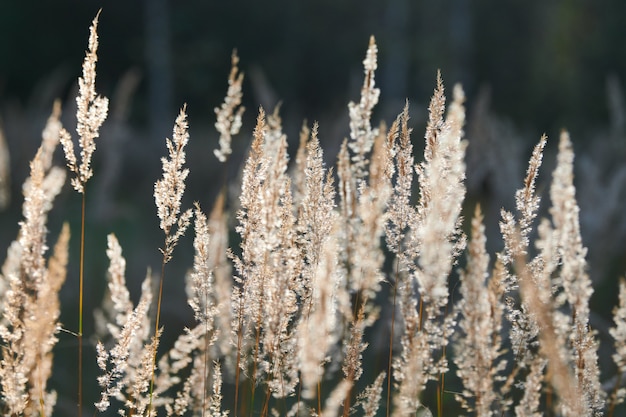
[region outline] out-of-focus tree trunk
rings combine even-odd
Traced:
[[[152,138],[161,138],[167,136],[169,120],[173,118],[170,109],[172,90],[169,17],[168,0],[144,0],[145,10],[145,23],[146,55],[148,87],[148,104],[150,132]]]
[[[409,50],[408,41],[409,5],[409,0],[391,0],[388,3],[385,13],[384,20],[385,32],[390,42],[385,46],[387,59],[383,66],[382,81],[381,85],[383,85],[382,93],[387,99],[396,100],[404,100],[409,93],[408,88],[408,77],[411,54]]]
[[[466,90],[473,89],[473,79],[471,58],[473,54],[472,29],[472,22],[470,0],[453,0],[451,4],[449,22],[449,36],[451,59],[453,71],[452,76],[453,76],[452,83],[460,82]]]

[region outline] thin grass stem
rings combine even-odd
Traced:
[[[79,272],[79,318],[77,338],[78,340],[78,416],[82,417],[83,393],[83,309],[84,287],[84,272],[85,220],[86,192],[83,188],[81,208],[81,228],[80,249]]]
[[[440,375],[440,379],[438,384],[437,397],[437,407],[438,417],[443,417],[443,399],[445,380],[445,375],[446,374],[442,373]]]
[[[437,403],[438,417],[443,417],[443,395],[445,391],[445,373],[441,372],[440,375],[440,379],[438,385],[437,399]],[[442,348],[442,359],[445,359],[446,355],[446,344]],[[444,317],[448,315],[449,302],[445,309]],[[445,330],[446,328],[444,324],[443,329],[444,329],[443,338],[445,339],[446,335]]]
[[[621,384],[622,374],[624,373],[620,372],[617,377],[617,380],[614,388],[612,393],[610,397],[610,403],[608,409],[607,417],[613,417],[615,408],[617,404],[617,393]]]
[[[318,415],[322,415],[321,396],[321,382],[322,381],[318,380],[317,385],[317,403]]]
[[[207,387],[208,371],[208,362],[209,358],[208,354],[209,344],[209,327],[208,322],[205,318],[205,338],[203,369],[203,387],[202,410],[202,416],[204,417],[206,408]],[[208,296],[205,291],[205,310],[208,306]],[[208,315],[205,312],[205,317]]]
[[[389,355],[387,371],[387,385],[386,408],[386,417],[389,417],[390,413],[391,391],[391,385],[393,354],[393,341],[394,337],[395,315],[397,295],[397,286],[399,275],[397,272],[399,265],[399,261],[400,260],[396,259],[396,276],[394,281],[393,292],[392,314],[391,321],[390,331],[389,346]]]
[[[238,335],[237,342],[237,351],[235,384],[234,407],[234,416],[237,416],[239,397],[240,374],[241,354],[243,339],[243,314],[240,314],[239,321]],[[239,312],[243,311],[243,297],[239,297]]]
[[[162,301],[163,285],[164,280],[166,259],[165,255],[164,255],[161,267],[161,273],[159,285],[159,291],[158,296],[156,316],[155,323],[155,338],[159,334],[160,318]],[[148,416],[152,416],[152,408],[154,387],[156,366],[156,352],[153,352],[152,374],[151,378],[149,399],[148,410]]]
[[[256,329],[255,344],[255,348],[253,364],[253,368],[251,376],[251,395],[250,399],[251,409],[254,409],[254,403],[256,387],[256,379],[258,359],[260,348],[260,335],[261,323],[259,322]],[[261,296],[261,304],[263,298]]]
[[[269,380],[270,378],[268,374],[267,379],[266,393],[265,397],[263,407],[261,414],[261,417],[266,417],[268,414],[270,398],[271,398],[271,391],[269,387]]]

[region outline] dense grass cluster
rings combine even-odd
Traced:
[[[108,292],[102,306],[83,306],[84,287],[92,284],[84,277],[85,204],[98,132],[108,113],[108,100],[95,91],[98,38],[97,17],[93,21],[77,99],[77,142],[60,123],[60,105],[55,104],[24,188],[23,219],[17,239],[11,245],[0,276],[1,412],[9,416],[53,415],[57,394],[48,388],[58,331],[65,330],[77,338],[76,374],[78,414],[119,410],[121,415],[284,416],[415,416],[467,414],[481,416],[610,416],[626,394],[620,379],[626,368],[626,285],[622,282],[612,330],[616,374],[604,375],[599,371],[597,335],[591,327],[589,301],[593,291],[587,270],[573,179],[574,152],[567,132],[562,132],[549,192],[549,217],[538,219],[540,197],[535,188],[547,139],[543,136],[533,150],[524,181],[515,193],[516,212],[501,211],[502,252],[488,254],[481,206],[474,206],[465,220],[465,98],[461,86],[455,86],[448,106],[440,75],[431,100],[422,157],[415,161],[408,103],[390,126],[372,126],[371,117],[381,91],[376,87],[377,47],[373,37],[367,48],[360,101],[349,103],[350,138],[343,141],[335,167],[326,167],[316,125],[302,127],[299,150],[291,164],[279,114],[260,109],[242,174],[239,201],[230,201],[223,191],[208,214],[199,204],[184,208],[188,123],[185,105],[175,119],[172,138],[166,140],[168,155],[162,158],[163,175],[154,185],[154,200],[163,235],[161,273],[146,275],[138,303],[133,303],[126,282],[122,243],[111,233],[107,239]],[[60,322],[59,292],[67,273],[70,231],[65,225],[49,254],[47,220],[55,199],[66,182],[68,170],[52,165],[52,153],[61,143],[74,190],[82,194],[78,328]],[[167,266],[189,228],[193,234],[194,258],[186,279],[188,302],[194,318],[169,351],[158,348],[166,329],[161,324]],[[216,164],[229,162],[231,142],[242,126],[242,75],[234,54],[225,102],[216,109],[219,149],[215,149]],[[97,321],[97,381],[84,379],[83,315],[94,313]],[[83,387],[98,385],[100,398],[84,400]]]

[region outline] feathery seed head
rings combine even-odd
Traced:
[[[154,196],[157,209],[157,214],[160,220],[160,228],[165,232],[166,238],[165,246],[162,250],[166,262],[170,261],[172,252],[178,240],[185,232],[190,223],[192,211],[189,209],[182,213],[180,212],[181,202],[185,189],[185,181],[189,173],[188,169],[183,167],[186,160],[185,148],[189,139],[186,109],[184,104],[176,120],[173,132],[173,139],[166,139],[166,145],[168,150],[169,158],[162,158],[163,177],[155,183]],[[176,228],[174,234],[170,234],[174,225]]]
[[[377,67],[377,47],[373,35],[370,40],[366,56],[363,62],[365,76],[361,92],[361,98],[359,103],[350,102],[348,106],[349,107],[350,127],[350,136],[352,140],[349,142],[349,146],[353,153],[352,160],[355,163],[351,166],[357,179],[362,179],[366,173],[365,169],[367,164],[367,154],[371,151],[375,138],[378,133],[378,129],[372,129],[371,122],[372,111],[378,102],[380,94],[380,89],[375,88],[375,71]]]
[[[99,11],[91,24],[88,48],[83,64],[83,76],[78,80],[79,86],[79,93],[76,98],[77,108],[77,132],[79,136],[80,156],[80,165],[78,165],[71,137],[67,131],[63,130],[60,137],[66,157],[68,168],[77,175],[71,181],[73,188],[80,193],[84,193],[85,184],[93,174],[91,163],[93,153],[96,149],[95,140],[99,135],[99,130],[108,113],[108,99],[97,95],[95,90],[96,68],[98,41],[97,28]]]
[[[226,96],[221,106],[214,109],[217,119],[215,126],[216,130],[220,133],[219,144],[221,149],[215,149],[214,153],[220,162],[225,162],[232,152],[231,145],[232,136],[238,134],[242,124],[242,117],[245,107],[241,106],[242,96],[243,73],[239,72],[238,64],[239,60],[236,51],[233,51],[232,58],[231,70],[228,81],[228,88]]]

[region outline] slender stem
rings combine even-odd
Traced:
[[[437,401],[438,417],[443,417],[443,398],[445,379],[445,375],[446,374],[442,373],[440,375],[440,379],[437,394]]]
[[[343,406],[343,412],[342,416],[344,417],[348,417],[350,413],[351,404],[352,390],[352,385],[354,382],[354,376],[352,373],[345,379],[350,382],[350,386],[347,391]]]
[[[166,260],[165,253],[164,255],[161,268],[161,274],[160,278],[158,299],[157,306],[156,318],[155,323],[155,329],[154,338],[158,337],[160,323],[160,319],[163,289],[164,275]],[[155,377],[156,363],[156,350],[153,354],[152,373],[150,388],[150,397],[148,407],[148,416],[152,416],[152,404],[154,388]]]
[[[85,205],[86,200],[85,193],[85,189],[83,187],[81,209],[81,229],[80,250],[79,273],[79,318],[77,338],[78,338],[78,416],[82,417],[83,392],[82,391],[83,384],[82,380],[83,368],[82,370],[83,362],[83,304],[84,282],[84,254],[85,232]]]
[[[313,300],[315,288],[317,288],[316,279],[316,275],[314,275],[311,284],[311,290],[308,296],[308,299],[306,303],[306,312],[305,314],[307,326],[308,328],[310,321],[311,312],[313,308]],[[316,385],[317,405],[317,414],[322,416],[321,397],[321,380],[318,378]],[[316,270],[319,266],[319,257],[311,264],[314,265],[311,270]],[[300,386],[298,396],[298,402],[300,402],[300,396],[302,388],[301,383]],[[318,363],[318,367],[322,367],[322,365]],[[299,406],[297,414],[299,415]]]
[[[443,417],[443,397],[445,386],[445,374],[440,372],[440,378],[437,396],[438,406],[438,416]],[[448,316],[448,311],[450,304],[450,299],[445,308],[444,317],[442,325],[443,331],[443,337],[445,341],[445,337],[446,339],[446,334],[445,317]],[[446,356],[446,344],[442,348],[442,360],[445,360]]]
[[[398,266],[396,268],[396,278],[394,283],[393,292],[393,301],[389,344],[389,354],[387,376],[387,386],[386,409],[386,416],[389,417],[390,413],[391,386],[393,351],[394,328],[395,324],[395,316],[397,293],[397,287],[399,275],[397,272]],[[396,261],[399,263],[399,260]]]
[[[317,401],[318,415],[322,415],[321,396],[321,381],[322,380],[318,379],[317,386]]]
[[[239,308],[238,312],[239,316],[238,321],[239,322],[237,346],[236,374],[235,379],[235,388],[234,411],[234,416],[237,417],[238,416],[237,412],[238,410],[240,374],[240,368],[243,339],[243,323],[244,319],[243,314],[243,298],[244,300],[243,293],[239,299]]]
[[[241,353],[241,349],[242,337],[240,332],[238,335],[237,358],[235,382],[234,416],[237,416],[238,401],[239,389],[240,369]]]
[[[551,415],[553,415],[553,398],[552,394],[553,394],[552,388],[549,384],[545,389],[546,393],[546,414]]]
[[[350,383],[349,387],[346,394],[343,407],[343,417],[348,417],[350,413],[352,392],[353,387],[355,380],[355,371],[354,366],[355,365],[351,364],[348,372],[345,379]],[[353,322],[351,330],[351,336],[350,343],[352,343],[352,339],[354,336],[353,330],[356,325],[362,326],[363,317],[364,311],[364,307],[367,301],[366,296],[362,301],[362,303],[359,307],[359,302],[361,295],[361,290],[360,288],[356,295],[355,304],[355,312],[356,322]]]
[[[159,286],[159,292],[158,297],[156,317],[155,324],[155,335],[159,333],[158,332],[160,324],[160,320],[162,300],[163,286],[164,279],[165,259],[164,259],[162,263],[161,274]]]
[[[253,410],[256,390],[258,364],[260,353],[260,343],[263,314],[265,295],[265,284],[266,270],[265,266],[262,272],[261,290],[259,298],[259,310],[258,316],[256,319],[256,329],[255,344],[252,374],[251,375],[251,396],[250,400],[251,410]],[[264,256],[263,265],[268,265],[268,254],[266,250]]]
[[[255,347],[253,364],[253,368],[251,376],[251,396],[250,401],[251,409],[254,409],[254,405],[256,386],[257,381],[256,378],[257,371],[258,361],[260,350],[260,337],[261,325],[260,321],[261,319],[260,316],[256,326]],[[261,304],[263,299],[261,295]]]
[[[271,396],[271,391],[268,384],[267,384],[266,389],[266,394],[262,411],[261,416],[262,417],[266,417],[268,416],[269,404]],[[268,383],[269,385],[269,374],[267,377]]]
[[[622,375],[621,371],[618,375],[614,390],[613,391],[611,395],[610,404],[608,408],[608,417],[613,417],[614,413],[614,410],[617,404],[617,391],[618,391],[621,384]]]
[[[208,363],[209,335],[209,326],[207,317],[208,315],[206,310],[208,309],[208,295],[205,290],[205,318],[204,316],[205,324],[205,338],[204,355],[203,386],[202,412],[202,416],[204,417],[206,408],[207,387],[208,371]]]

